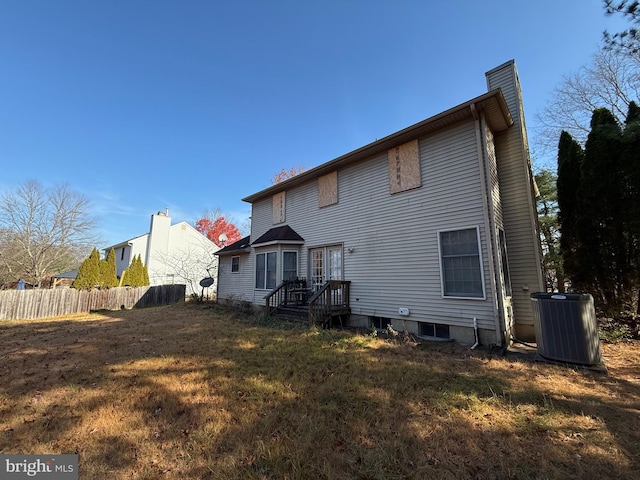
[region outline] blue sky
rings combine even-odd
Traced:
[[[618,31],[626,27],[622,19],[604,16],[601,0],[460,0],[451,2],[407,0],[271,0],[178,0],[0,0],[0,193],[12,189],[33,178],[48,187],[64,182],[91,199],[104,247],[147,232],[151,213],[168,208],[173,221],[195,222],[207,210],[220,209],[240,226],[250,214],[250,206],[240,199],[269,186],[271,177],[283,167],[313,167],[486,92],[484,72],[514,58],[520,74],[526,118],[531,142],[535,142],[535,114],[542,110],[562,78],[588,63],[600,44],[603,30]]]

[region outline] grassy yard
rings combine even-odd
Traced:
[[[412,343],[338,331],[311,330],[303,326],[261,322],[213,305],[186,304],[61,319],[0,323],[0,453],[78,453],[81,479],[131,478],[136,479],[418,479],[637,478],[640,467],[640,342],[602,345],[610,375],[525,360],[514,355],[504,357],[450,343]]]

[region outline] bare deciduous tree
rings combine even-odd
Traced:
[[[210,276],[215,279],[217,276],[218,260],[204,238],[200,244],[194,243],[182,249],[175,250],[170,253],[156,253],[158,265],[150,274],[157,277],[162,277],[166,278],[169,275],[173,277],[175,283],[184,283],[187,288],[187,295],[191,296],[198,295],[204,292],[204,287],[201,291],[200,282],[201,280]]]
[[[23,278],[38,288],[48,276],[77,266],[80,260],[85,257],[97,240],[95,233],[95,219],[89,214],[90,202],[87,197],[70,189],[68,185],[62,184],[48,190],[35,180],[31,180],[12,191],[3,193],[0,197],[0,267],[3,271],[5,279],[15,280]]]
[[[540,114],[536,116],[538,122],[535,149],[545,153],[556,153],[561,130],[565,130],[577,141],[583,145],[590,130],[590,122],[593,111],[598,108],[607,108],[613,113],[621,125],[624,123],[630,102],[638,99],[640,94],[640,60],[608,49],[604,49],[593,56],[592,62],[573,74],[566,76],[554,92],[551,100]]]

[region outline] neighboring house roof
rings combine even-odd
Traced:
[[[274,227],[258,238],[252,245],[255,246],[280,243],[297,244],[303,244],[305,240],[288,225],[283,225],[285,226]]]
[[[337,169],[370,157],[376,154],[387,151],[393,147],[466,119],[476,118],[480,111],[484,111],[487,122],[492,131],[497,133],[505,130],[514,124],[502,91],[498,88],[411,126],[337,158],[312,169],[306,171],[242,199],[246,202],[251,203],[301,184]]]
[[[108,252],[112,248],[116,249],[127,246],[136,240],[141,239],[146,239],[150,234],[146,233],[131,238],[113,245],[101,249],[105,252]],[[197,230],[191,225],[184,221],[182,221],[174,224],[171,224],[169,228],[173,229],[178,227],[184,225],[190,229],[197,232]],[[217,244],[203,235],[205,239],[217,248]]]
[[[214,253],[217,255],[233,254],[244,253],[250,253],[250,236],[247,236],[229,245],[224,247],[216,252]]]
[[[129,245],[132,242],[137,239],[140,239],[149,235],[149,233],[145,233],[147,234],[142,234],[132,238],[113,245],[106,247],[102,249],[103,251],[108,252],[111,248],[115,249]]]
[[[52,278],[57,279],[76,279],[78,273],[78,269],[74,269],[69,271],[57,274],[52,276]]]

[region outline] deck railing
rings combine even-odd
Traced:
[[[265,309],[267,314],[270,315],[276,309],[280,306],[284,304],[288,295],[289,283],[290,285],[291,281],[284,281],[272,291],[264,297],[265,301]]]
[[[350,294],[350,281],[333,280],[329,280],[316,292],[312,296],[309,301],[309,319],[310,325],[320,324],[324,325],[335,315],[341,315],[349,312],[350,308],[349,300]]]
[[[298,278],[293,280],[285,280],[277,287],[265,297],[265,305],[267,314],[271,314],[279,307],[285,306],[293,304],[297,305],[306,304],[306,300],[308,299],[308,291],[306,281],[304,278]]]

